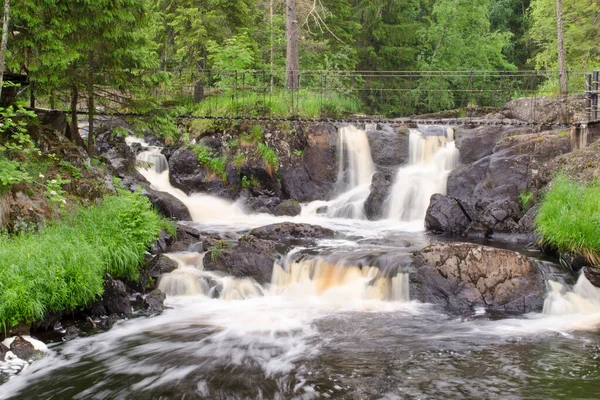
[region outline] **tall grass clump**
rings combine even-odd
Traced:
[[[578,254],[585,256],[591,264],[598,266],[600,262],[600,180],[586,185],[571,182],[565,175],[561,174],[554,179],[550,188],[546,193],[535,221],[537,232],[540,236],[543,243],[551,246],[562,252]]]
[[[21,322],[30,322],[42,319],[47,312],[72,310],[85,306],[102,294],[104,273],[109,273],[116,277],[135,278],[149,244],[155,239],[162,228],[166,226],[166,222],[155,213],[149,201],[141,195],[120,191],[118,195],[105,198],[101,205],[80,210],[68,219],[48,224],[37,233],[25,233],[12,237],[0,233],[0,326],[5,329]]]

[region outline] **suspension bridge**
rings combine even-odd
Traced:
[[[567,71],[569,86],[567,92],[558,93],[559,72],[553,71],[300,71],[299,87],[292,90],[286,87],[286,71],[198,71],[172,70],[167,71],[145,71],[148,75],[159,73],[169,78],[150,87],[111,88],[101,82],[110,82],[110,72],[99,72],[94,87],[94,114],[142,118],[150,116],[159,108],[170,109],[170,115],[180,120],[247,121],[286,122],[381,123],[396,125],[505,126],[523,126],[547,129],[594,126],[599,124],[598,112],[599,72]],[[47,96],[37,98],[40,104],[70,112],[74,103],[70,91],[53,93],[52,100]],[[506,116],[499,111],[514,99],[528,99],[518,105],[520,115]],[[76,103],[76,113],[89,114],[88,102],[85,93],[80,93]],[[146,100],[152,100],[157,108],[147,107],[142,111],[135,107]],[[541,117],[549,107],[554,114],[551,119]]]

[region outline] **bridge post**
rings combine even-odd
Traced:
[[[585,93],[586,105],[585,107],[586,121],[590,121],[592,116],[592,74],[587,74],[586,79],[586,88]]]
[[[598,107],[599,85],[599,81],[600,75],[598,70],[597,70],[593,72],[593,83],[592,106],[592,120],[598,120]]]
[[[571,151],[574,151],[583,148],[587,147],[588,138],[589,130],[587,124],[582,124],[580,125],[576,125],[572,126],[571,131]]]

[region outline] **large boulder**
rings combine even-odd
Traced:
[[[144,306],[145,312],[149,315],[154,315],[162,313],[164,309],[164,303],[166,296],[164,292],[159,289],[155,289],[147,295],[144,299]]]
[[[473,206],[468,203],[468,202],[445,195],[439,194],[434,194],[431,198],[429,206],[426,213],[425,222],[426,229],[430,231],[457,234],[463,234],[468,228],[470,224],[476,216],[476,212]]]
[[[503,137],[528,132],[527,128],[521,128],[517,129],[509,127],[499,126],[480,126],[475,128],[457,128],[455,132],[456,145],[460,152],[460,161],[464,164],[470,164],[492,154],[497,142]]]
[[[516,252],[468,243],[435,243],[415,253],[413,263],[414,271],[410,273],[410,288],[411,298],[419,301],[441,305],[450,311],[459,313],[470,312],[479,307],[485,307],[488,311],[517,313],[538,312],[543,309],[544,291],[545,286],[542,275],[534,263],[526,257]]]
[[[197,156],[190,150],[186,147],[181,147],[173,153],[169,159],[169,176],[171,184],[187,193],[187,194],[206,191],[206,185],[208,174],[207,169],[199,163]]]
[[[585,106],[585,98],[581,95],[556,98],[547,98],[541,97],[516,99],[506,104],[500,113],[509,118],[527,122],[535,122],[549,124],[560,122],[571,121],[574,114],[582,112]]]
[[[366,129],[373,161],[377,166],[396,167],[405,164],[408,160],[408,133],[406,129],[397,131],[388,125],[380,126],[374,125],[375,129]]]
[[[370,189],[371,191],[364,204],[364,213],[369,220],[378,220],[382,218],[385,211],[384,208],[384,204],[389,194],[390,187],[392,186],[394,177],[392,171],[388,170],[382,170],[374,173],[372,180]]]
[[[154,190],[147,186],[142,192],[143,195],[147,197],[150,201],[163,216],[182,221],[191,221],[192,219],[189,210],[186,205],[174,196],[169,193]]]
[[[240,239],[239,243],[233,247],[225,248],[218,247],[214,248],[205,255],[204,262],[204,266],[207,271],[215,270],[224,272],[229,275],[241,278],[252,278],[261,284],[270,283],[274,263],[279,257],[275,242],[259,239],[251,235],[246,235]]]
[[[125,284],[119,280],[115,280],[111,276],[107,274],[104,281],[104,292],[102,298],[91,307],[91,314],[95,316],[105,316],[115,314],[115,315],[126,316],[130,315],[132,310],[131,305]]]
[[[304,140],[304,150],[300,160],[294,160],[280,169],[279,174],[283,191],[287,197],[296,199],[301,202],[307,202],[317,200],[326,200],[329,195],[337,177],[337,153],[336,149],[337,143],[337,130],[334,125],[327,123],[317,123],[309,126],[303,134]]]
[[[277,216],[298,216],[301,212],[301,207],[297,200],[293,199],[289,199],[283,201],[274,208],[273,213]]]
[[[465,200],[469,200],[473,201],[473,193],[478,184],[481,182],[488,168],[490,160],[490,156],[486,156],[473,163],[459,166],[449,173],[447,180],[447,193],[449,196]]]
[[[297,223],[285,222],[283,223],[278,223],[253,229],[249,234],[260,239],[272,240],[291,239],[314,239],[331,238],[335,236],[335,232],[333,230],[319,226],[303,223]]]

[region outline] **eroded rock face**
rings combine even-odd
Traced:
[[[294,160],[281,168],[279,174],[283,191],[287,197],[294,198],[301,202],[327,199],[336,180],[337,174],[337,156],[336,145],[337,130],[334,125],[327,123],[320,123],[309,126],[303,134],[305,138],[304,149],[301,160]]]
[[[190,150],[185,147],[181,147],[173,153],[169,159],[169,177],[172,185],[182,190],[188,194],[192,193],[205,191],[208,172],[205,167],[200,165],[196,155]]]
[[[302,223],[296,223],[284,222],[261,227],[253,229],[249,234],[260,239],[272,240],[289,239],[311,239],[330,238],[334,237],[335,233],[333,230],[326,228],[320,226]]]
[[[484,307],[491,311],[518,313],[539,312],[543,307],[544,285],[541,274],[532,261],[516,252],[466,243],[435,243],[414,254],[413,264],[416,270],[410,274],[411,298],[424,302],[438,304],[453,312],[463,313],[471,311],[476,307]]]
[[[460,234],[465,233],[471,223],[476,216],[476,211],[472,205],[465,201],[448,196],[439,194],[434,194],[431,198],[429,207],[428,207],[425,219],[425,228],[431,231],[447,233]]]
[[[373,161],[377,166],[392,167],[397,167],[408,162],[408,143],[409,137],[408,130],[401,130],[397,131],[388,125],[379,126],[375,129],[366,129]]]

